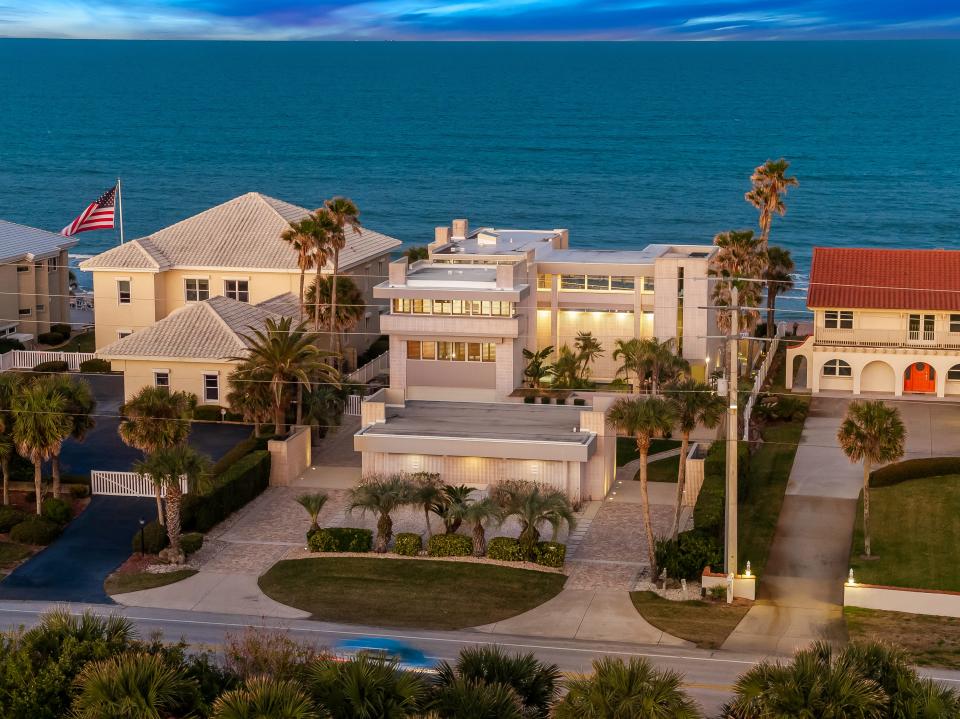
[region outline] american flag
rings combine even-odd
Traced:
[[[114,186],[105,192],[95,201],[85,208],[83,212],[67,226],[62,229],[60,235],[71,236],[81,232],[100,229],[110,229],[114,227],[115,205],[117,186]]]

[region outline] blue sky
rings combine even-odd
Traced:
[[[960,38],[960,3],[954,0],[681,0],[421,0],[0,0],[0,37],[295,39],[600,39],[670,40],[900,38]]]

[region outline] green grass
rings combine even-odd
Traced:
[[[882,611],[848,607],[844,611],[850,640],[883,641],[899,646],[909,654],[914,662],[920,665],[960,669],[960,619],[954,618]]]
[[[72,336],[68,342],[57,348],[57,351],[70,352],[93,353],[95,350],[95,333],[92,331]]]
[[[0,569],[8,569],[13,567],[32,553],[32,550],[27,546],[11,542],[0,541]]]
[[[960,475],[948,475],[906,481],[893,486],[871,489],[871,552],[878,558],[870,560],[860,559],[863,548],[862,496],[858,508],[850,560],[857,582],[913,588],[953,591],[960,591],[960,564],[957,560],[957,548],[960,544]]]
[[[132,573],[115,573],[110,575],[104,583],[104,589],[108,595],[120,594],[165,586],[182,580],[194,575],[198,571],[191,569],[185,569],[177,571],[165,573],[136,572]]]
[[[636,447],[636,443],[633,438],[625,437],[617,437],[617,466],[621,466],[639,457]],[[681,441],[672,439],[655,439],[651,441],[650,455],[680,447]]]
[[[649,591],[637,591],[630,594],[632,602],[639,613],[652,625],[674,636],[693,642],[700,648],[713,649],[719,648],[751,607],[748,603],[727,604],[723,602],[712,602],[695,600],[685,601],[672,601],[664,599]]]
[[[560,591],[566,579],[565,575],[477,563],[348,557],[332,557],[280,561],[258,580],[261,588],[272,599],[308,612],[317,620],[394,627],[413,627],[427,629],[458,629],[496,622],[532,609],[553,597]]]
[[[679,465],[679,455],[654,462],[648,464],[648,481],[655,482],[676,482],[678,477]],[[639,469],[634,478],[635,481],[639,481]]]

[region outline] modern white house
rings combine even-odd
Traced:
[[[814,248],[807,304],[814,314],[813,332],[803,343],[787,348],[787,388],[807,389],[816,394],[825,391],[851,394],[960,396],[960,251],[847,248]]]

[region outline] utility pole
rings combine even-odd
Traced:
[[[730,334],[727,339],[730,353],[729,368],[726,459],[725,526],[725,574],[729,577],[737,573],[738,471],[738,407],[738,374],[739,308],[737,287],[731,287],[730,300],[731,319],[730,324]]]

